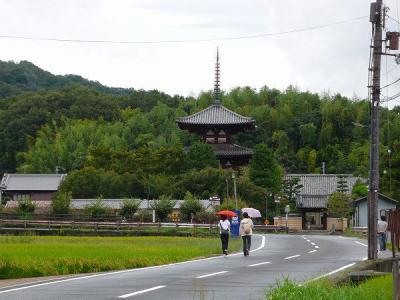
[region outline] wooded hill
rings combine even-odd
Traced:
[[[41,69],[28,62],[0,62],[0,172],[26,172],[53,173],[57,169],[70,174],[62,188],[72,191],[74,197],[124,197],[155,198],[165,194],[175,198],[182,198],[188,190],[202,199],[213,195],[226,196],[226,179],[231,175],[219,169],[210,147],[197,143],[198,137],[179,129],[175,123],[176,118],[199,111],[213,102],[212,91],[203,91],[197,98],[168,95],[155,90],[149,91],[130,89],[110,88],[74,75],[56,76]],[[223,93],[222,104],[237,113],[255,118],[257,127],[255,131],[237,135],[236,139],[239,144],[252,148],[259,144],[266,144],[283,170],[288,173],[321,173],[322,162],[326,164],[326,173],[351,173],[367,178],[369,165],[369,103],[365,100],[351,99],[338,95],[320,95],[301,91],[291,86],[282,92],[266,86],[258,90],[248,87],[239,87]],[[381,108],[381,191],[389,196],[400,199],[400,106],[390,110]],[[244,170],[238,183],[239,195],[244,201],[257,206],[267,191],[264,187],[258,187],[249,179],[248,170]]]

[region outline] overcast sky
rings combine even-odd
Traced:
[[[248,86],[259,88],[265,85],[284,90],[290,83],[303,90],[319,93],[325,92],[340,93],[349,97],[366,97],[371,26],[368,19],[370,1],[360,0],[138,0],[0,0],[0,35],[66,39],[128,41],[157,41],[218,39],[213,41],[180,43],[123,44],[101,43],[80,43],[0,38],[0,60],[9,61],[27,60],[54,74],[77,74],[109,86],[143,89],[157,89],[170,94],[197,95],[200,91],[212,89],[216,47],[220,47],[221,63],[221,86],[224,91],[237,86]],[[288,31],[335,23],[364,16],[367,17],[358,20],[324,28],[281,35],[232,40],[217,40],[227,38]],[[383,59],[382,86],[400,77],[400,67],[396,68],[393,58]],[[397,0],[385,1],[391,9],[389,13],[392,18],[398,19]],[[388,30],[399,31],[399,25],[389,19]],[[398,92],[400,83],[388,90],[388,96]],[[390,106],[399,105],[400,101],[392,101]],[[390,72],[386,79],[386,68]]]

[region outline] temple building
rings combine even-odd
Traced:
[[[236,168],[242,166],[247,165],[252,156],[253,152],[251,149],[233,143],[232,136],[237,133],[255,129],[255,121],[251,118],[240,115],[228,109],[221,104],[220,80],[220,73],[219,54],[217,49],[217,57],[215,71],[214,98],[214,104],[201,111],[185,117],[180,118],[176,121],[179,127],[190,132],[194,132],[200,135],[203,141],[209,144],[213,147],[216,156],[223,168]]]

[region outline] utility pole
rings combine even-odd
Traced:
[[[369,78],[373,82],[369,82],[371,106],[371,115],[370,132],[371,136],[370,155],[369,189],[368,194],[368,259],[377,259],[377,231],[379,180],[379,109],[381,89],[380,85],[381,65],[381,55],[394,56],[397,64],[400,64],[400,54],[387,53],[387,50],[399,50],[399,41],[400,33],[387,31],[383,40],[382,35],[382,31],[385,26],[386,13],[388,8],[383,6],[383,0],[377,0],[370,5],[370,21],[372,25],[373,44],[371,45],[372,53],[372,63],[370,60],[369,70],[370,74]],[[385,43],[385,51],[382,51],[382,43]],[[389,168],[391,167],[389,161]],[[389,158],[390,160],[390,151]]]
[[[371,3],[371,11],[370,20],[373,25],[373,31],[374,37],[373,42],[372,71],[372,75],[371,98],[371,134],[370,157],[369,192],[368,193],[368,259],[377,259],[377,207],[379,184],[379,112],[380,90],[381,57],[382,51],[382,0],[378,0],[374,3]]]
[[[377,259],[377,225],[378,209],[377,209],[379,185],[379,113],[380,91],[381,58],[382,52],[382,34],[384,15],[385,10],[383,8],[382,0],[376,0],[375,4],[371,2],[370,20],[373,25],[373,37],[372,69],[368,70],[372,73],[371,100],[371,122],[370,126],[371,134],[370,157],[369,187],[368,198],[368,260]]]
[[[234,194],[235,206],[235,210],[238,210],[237,192],[236,185],[236,179],[235,172],[233,172],[232,175],[232,177],[234,185]]]

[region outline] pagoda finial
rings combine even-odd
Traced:
[[[216,105],[220,105],[221,104],[221,100],[220,83],[220,73],[219,54],[219,50],[217,46],[217,53],[215,69],[215,74],[214,93],[214,100]]]

